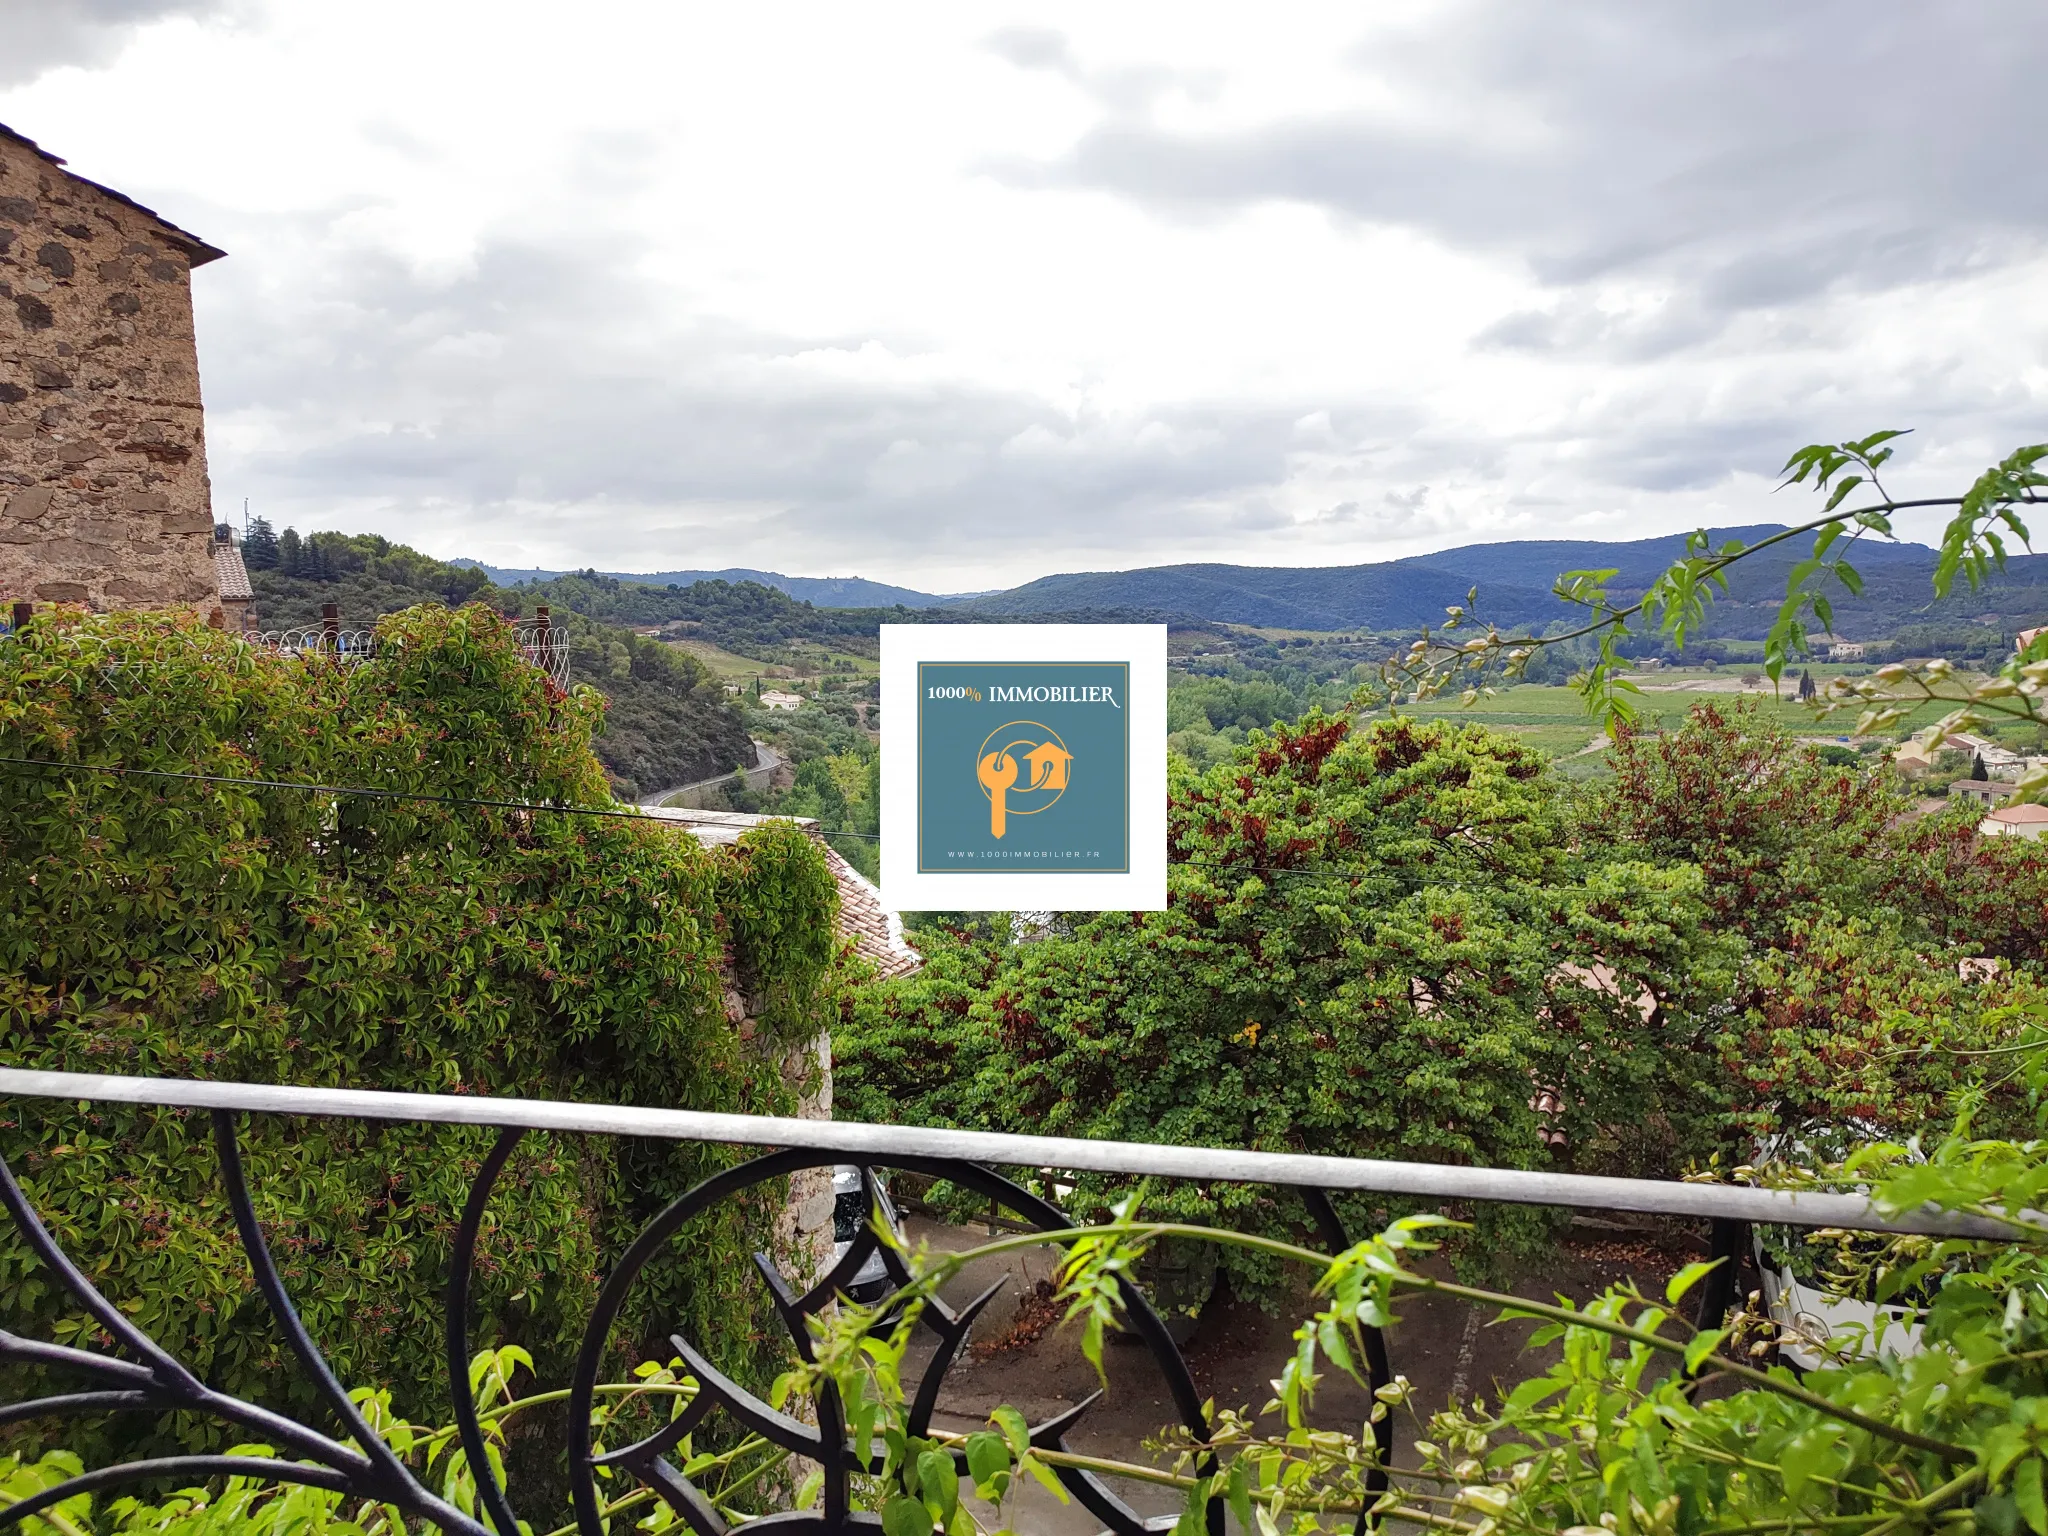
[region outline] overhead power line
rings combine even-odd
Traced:
[[[436,805],[445,807],[502,809],[539,814],[569,815],[643,822],[660,822],[639,808],[580,806],[488,798],[434,795],[412,791],[277,780],[250,777],[0,756],[0,767],[66,773],[89,773],[120,777],[225,785],[245,790],[265,789]],[[1181,859],[1183,865],[1213,871],[1242,871],[1247,877],[1331,879],[1349,881],[1389,873],[1382,869],[1244,869],[1242,864]],[[821,836],[879,842],[879,835],[821,829]]]

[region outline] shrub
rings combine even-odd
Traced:
[[[1968,1089],[1988,1095],[1977,1111],[1979,1127],[1989,1133],[2024,1131],[2029,1120],[2023,1094],[2008,1070],[1984,1071],[2008,1052],[2019,1024],[2048,1008],[2048,994],[2032,973],[1971,963],[1935,946],[1906,942],[1886,913],[1875,919],[1829,918],[1796,922],[1780,947],[1759,954],[1745,972],[1739,1017],[1716,1037],[1729,1125],[1761,1136],[1817,1122],[1901,1139],[1950,1127]],[[1730,1149],[1755,1155],[1751,1139]]]
[[[1986,838],[1979,835],[1981,809],[1965,804],[1896,828],[1889,839],[1881,895],[1887,904],[1909,915],[1920,933],[1973,954],[2037,966],[2048,963],[2048,841],[2013,838]]]
[[[727,856],[638,820],[97,773],[0,770],[0,1036],[11,1064],[53,1069],[786,1112],[793,1093],[771,1061],[831,1013],[833,888],[817,852],[782,828],[752,834]],[[523,660],[504,621],[473,607],[412,609],[383,621],[377,659],[350,665],[280,656],[170,615],[50,616],[0,648],[0,756],[549,805],[610,805],[589,741],[601,703],[587,688],[565,696]],[[109,1294],[221,1389],[291,1410],[309,1401],[255,1297],[221,1192],[204,1120],[176,1111],[40,1103],[0,1124],[0,1147],[66,1248]],[[342,1379],[387,1385],[408,1413],[445,1412],[438,1361],[444,1257],[488,1132],[265,1118],[243,1130],[252,1187],[286,1277]],[[477,1335],[525,1345],[547,1373],[562,1370],[602,1269],[652,1210],[726,1160],[724,1152],[684,1143],[529,1137],[501,1183],[479,1258]],[[738,1369],[762,1333],[747,1253],[764,1242],[767,1211],[710,1217],[642,1289],[645,1311],[620,1343],[629,1356],[659,1324],[717,1340]],[[92,1341],[10,1230],[0,1241],[0,1312],[8,1329],[67,1342]],[[776,999],[759,1050],[739,1040],[723,1003],[729,961],[749,989]],[[172,1420],[185,1445],[208,1443],[207,1426]]]
[[[1883,860],[1872,856],[1909,803],[1885,775],[1868,775],[1818,759],[1758,707],[1748,700],[1726,708],[1714,702],[1694,706],[1681,730],[1658,736],[1623,724],[1609,754],[1614,776],[1586,796],[1579,827],[1589,846],[1621,857],[1688,862],[1702,869],[1708,901],[1719,921],[1765,943],[1779,935],[1794,914],[1822,902],[1853,908],[1872,896],[1883,878]]]

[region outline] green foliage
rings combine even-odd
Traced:
[[[812,818],[835,850],[871,881],[878,878],[880,814],[880,754],[874,743],[862,736],[856,744],[841,752],[798,760],[791,789],[764,798],[761,808],[773,814]]]
[[[1985,838],[1978,835],[1979,813],[1972,807],[1960,807],[1944,814],[1891,825],[1883,846],[1884,871],[1879,896],[1916,938],[1967,954],[1993,957],[2011,965],[2041,967],[2048,962],[2048,842],[2015,838]]]
[[[1169,911],[1062,918],[1018,942],[1008,926],[924,925],[925,970],[862,994],[836,1038],[840,1113],[876,1120],[1464,1163],[1671,1176],[1710,1159],[1746,1162],[1763,1132],[1846,1116],[1900,1133],[1946,1126],[2017,1018],[2039,1002],[2048,923],[2048,846],[1975,838],[1973,816],[1916,819],[1888,774],[1825,762],[1755,706],[1706,703],[1661,737],[1624,726],[1608,782],[1573,792],[1512,737],[1405,717],[1362,727],[1321,715],[1263,734],[1204,774],[1179,765],[1171,781]],[[1174,1189],[1156,1197],[1162,1213],[1281,1235],[1300,1213],[1252,1191]],[[1464,1253],[1535,1243],[1538,1223],[1489,1211]],[[2019,1106],[2012,1088],[1994,1089],[1980,1113],[2004,1125]],[[1084,1199],[1114,1201],[1128,1185],[1089,1179]],[[1239,1284],[1263,1283],[1238,1253]]]
[[[1574,815],[1585,846],[1610,856],[1684,862],[1699,867],[1716,922],[1767,948],[1781,942],[1796,922],[1876,921],[1910,944],[2029,965],[2048,959],[2048,848],[2022,839],[1988,840],[1976,836],[1979,815],[1967,809],[1931,817],[1914,816],[1912,795],[1891,776],[1816,756],[1754,703],[1705,703],[1691,710],[1680,728],[1657,736],[1625,725],[1609,754],[1612,777],[1581,795]]]
[[[1912,804],[1893,776],[1826,762],[1800,744],[1756,703],[1696,705],[1678,730],[1656,734],[1623,724],[1608,755],[1613,777],[1584,797],[1579,810],[1579,832],[1594,846],[1623,855],[1693,864],[1703,873],[1706,897],[1718,921],[1769,943],[1792,917],[1822,902],[1851,911],[1866,905],[1886,875],[1882,852],[1889,828]]]
[[[825,609],[754,582],[701,581],[687,587],[628,582],[586,571],[523,586],[517,590],[529,600],[570,608],[611,624],[673,624],[683,633],[747,655],[773,656],[790,640],[829,641],[834,647],[870,656],[876,654],[878,622],[918,622],[926,616],[919,609]]]
[[[410,610],[384,620],[376,660],[351,664],[279,655],[172,615],[49,616],[0,649],[0,756],[77,763],[78,771],[0,771],[0,1036],[11,1064],[56,1069],[778,1112],[791,1108],[790,1085],[730,1028],[724,1002],[728,929],[750,987],[774,1000],[767,1048],[816,1033],[833,1011],[822,946],[832,927],[832,887],[816,854],[774,827],[715,857],[674,832],[635,820],[361,798],[86,772],[92,764],[556,805],[611,804],[589,741],[601,704],[587,688],[564,695],[524,660],[504,620],[475,606]],[[303,1411],[306,1393],[261,1309],[235,1241],[203,1120],[175,1110],[56,1104],[0,1125],[0,1147],[65,1247],[136,1320],[224,1390]],[[312,1329],[345,1379],[379,1382],[412,1412],[437,1408],[441,1279],[457,1215],[489,1136],[482,1131],[265,1118],[243,1132],[257,1208]],[[480,1252],[475,1324],[561,1369],[603,1268],[651,1211],[722,1163],[724,1153],[685,1144],[531,1137],[507,1169]],[[744,1368],[757,1293],[743,1257],[764,1240],[765,1210],[708,1217],[673,1263],[647,1277],[643,1310],[618,1337],[629,1358],[659,1323],[721,1340]],[[98,1328],[73,1312],[11,1232],[0,1245],[0,1315],[13,1331],[92,1344]],[[164,1433],[202,1444],[207,1428],[176,1419]]]
[[[265,623],[272,627],[293,627],[318,623],[320,602],[340,602],[347,614],[369,619],[419,601],[425,594],[454,606],[485,595],[491,589],[488,577],[476,568],[446,563],[379,536],[319,532],[303,537],[290,527],[275,535],[260,519],[241,548],[254,582]]]
[[[1447,632],[1477,626],[1477,591],[1449,610],[1442,634],[1425,633],[1380,670],[1377,693],[1395,702],[1420,702],[1458,686],[1469,704],[1499,678],[1520,679],[1539,652],[1584,641],[1598,644],[1597,657],[1577,679],[1590,708],[1613,733],[1636,719],[1642,691],[1624,673],[1622,658],[1636,622],[1680,651],[1700,635],[1714,601],[1728,592],[1728,570],[1812,533],[1811,553],[1788,569],[1783,599],[1764,641],[1764,669],[1775,683],[1808,650],[1813,627],[1833,633],[1832,588],[1856,597],[1864,591],[1864,577],[1848,558],[1865,535],[1894,539],[1889,515],[1903,507],[1939,505],[1955,509],[1943,532],[1932,584],[1935,598],[1947,597],[1959,572],[1973,591],[2006,566],[2008,536],[2026,545],[2029,535],[2018,509],[2041,499],[2048,444],[2021,447],[1981,474],[1962,496],[1898,502],[1883,488],[1880,473],[1902,432],[1894,428],[1840,444],[1816,444],[1796,451],[1784,466],[1784,486],[1806,484],[1829,495],[1822,516],[1749,544],[1730,539],[1714,550],[1707,529],[1688,535],[1685,555],[1656,577],[1632,603],[1611,592],[1617,569],[1566,571],[1557,579],[1556,595],[1589,611],[1579,626],[1541,636],[1507,637],[1491,624],[1483,637],[1454,641]],[[1858,734],[1890,729],[1922,703],[1940,699],[1960,706],[1924,732],[1927,740],[1997,717],[2037,724],[2043,718],[2035,701],[2048,677],[2048,645],[2040,653],[2011,657],[1989,679],[1960,678],[1948,657],[1937,658],[1916,675],[1893,663],[1862,684],[1835,681],[1816,705],[1825,712],[1861,703]],[[2048,770],[2022,781],[2022,798],[2048,794]],[[1844,512],[1840,505],[1866,483],[1879,499]]]
[[[812,760],[856,756],[864,760],[874,754],[877,744],[862,726],[861,700],[843,691],[830,691],[808,699],[795,711],[767,709],[750,700],[744,715],[751,733],[772,745],[795,769]],[[808,781],[815,792],[828,797],[830,791],[816,779]],[[834,771],[835,781],[844,775]]]
[[[252,521],[241,543],[241,552],[247,569],[251,571],[273,569],[279,564],[279,538],[266,518],[258,517]]]
[[[1353,732],[1346,719],[1316,716],[1256,738],[1231,762],[1200,776],[1181,770],[1171,786],[1168,911],[1083,917],[1015,947],[925,936],[925,972],[863,993],[836,1039],[838,1104],[847,1115],[1070,1135],[1523,1167],[1551,1166],[1555,1131],[1603,1145],[1601,1127],[1642,1120],[1641,1104],[1683,1064],[1666,1047],[1697,1032],[1696,1011],[1727,984],[1728,956],[1709,932],[1696,871],[1579,858],[1543,758],[1492,732],[1401,719]],[[1224,1186],[1163,1192],[1161,1210],[1262,1231],[1290,1230],[1301,1214],[1258,1191]],[[1487,1211],[1473,1253],[1528,1244],[1541,1224],[1524,1214]],[[1637,1130],[1611,1155],[1643,1159],[1671,1152]],[[1083,1195],[1114,1199],[1119,1181],[1087,1179]],[[1557,1093],[1557,1111],[1536,1108],[1534,1086]]]
[[[37,1536],[83,1536],[90,1531],[119,1536],[177,1532],[179,1536],[407,1536],[421,1527],[393,1505],[277,1480],[252,1466],[250,1472],[180,1489],[156,1501],[132,1496],[111,1499],[96,1513],[92,1494],[78,1494],[40,1516],[29,1516],[22,1527]],[[389,1392],[360,1388],[348,1394],[375,1433],[430,1491],[466,1516],[485,1519],[474,1473],[454,1426],[426,1428],[393,1413]],[[515,1345],[479,1352],[469,1364],[468,1381],[493,1474],[504,1481],[512,1428],[529,1429],[566,1395],[563,1391],[520,1393],[513,1384],[530,1379],[534,1361]],[[686,1434],[672,1452],[721,1516],[743,1520],[777,1484],[775,1479],[788,1455],[754,1434],[719,1449],[702,1449]],[[628,1443],[685,1413],[700,1389],[675,1360],[661,1367],[649,1360],[635,1369],[631,1381],[598,1384],[593,1443]],[[18,1454],[0,1457],[0,1498],[10,1505],[55,1487],[83,1469],[77,1454],[57,1449],[31,1461]],[[631,1515],[640,1530],[680,1529],[674,1515],[645,1489],[600,1486],[600,1511],[607,1519]],[[231,1446],[225,1454],[259,1461],[277,1458],[268,1445]],[[533,1506],[514,1482],[513,1502]]]
[[[1757,956],[1746,970],[1736,1001],[1742,1015],[1717,1032],[1718,1082],[1730,1122],[1760,1134],[1811,1125],[1878,1127],[1900,1135],[1951,1123],[1968,1090],[1981,1087],[1982,1056],[2012,1039],[2016,1025],[2048,1006],[2048,995],[2037,976],[2005,968],[1988,975],[1948,954],[1908,943],[1881,917],[1875,922],[1836,918],[1794,924],[1779,946]],[[1978,1109],[1980,1125],[2024,1130],[2025,1104],[2015,1084],[2002,1083]]]
[[[551,617],[567,656],[570,683],[594,686],[606,703],[592,746],[618,792],[629,799],[754,763],[745,726],[705,667],[684,652],[558,605]],[[361,625],[418,604],[484,601],[507,615],[530,614],[535,600],[529,587],[500,592],[474,567],[445,563],[375,535],[315,534],[303,542],[287,528],[275,568],[250,567],[259,620],[270,629],[314,627],[326,602],[339,605],[345,627]],[[308,563],[316,554],[322,563],[318,572]],[[287,547],[303,551],[285,559]]]
[[[1305,668],[1279,666],[1255,667],[1235,660],[1220,674],[1179,674],[1171,679],[1168,696],[1169,748],[1200,771],[1230,758],[1250,733],[1297,719],[1313,707],[1340,707],[1350,691],[1349,665],[1344,670],[1345,681],[1320,681]]]
[[[1479,1536],[1570,1536],[1829,1531],[1872,1536],[1932,1528],[2014,1535],[2048,1532],[2048,1231],[2032,1222],[2048,1173],[2048,1143],[1972,1140],[1964,1133],[1916,1155],[1902,1145],[1866,1145],[1842,1164],[1783,1171],[1799,1183],[1870,1188],[1880,1211],[1960,1210],[2016,1222],[2008,1242],[1902,1237],[1886,1243],[1868,1275],[1880,1297],[1924,1296],[1917,1347],[1896,1352],[1844,1337],[1823,1368],[1800,1376],[1768,1362],[1770,1338],[1727,1326],[1690,1327],[1679,1314],[1714,1264],[1688,1264],[1654,1298],[1618,1284],[1583,1306],[1505,1294],[1446,1280],[1417,1263],[1454,1224],[1435,1214],[1404,1218],[1333,1258],[1279,1238],[1202,1229],[1142,1215],[1137,1191],[1099,1225],[1006,1237],[965,1252],[904,1253],[911,1281],[893,1296],[813,1317],[810,1355],[775,1381],[772,1403],[833,1391],[854,1444],[878,1448],[862,1494],[890,1536],[976,1536],[1003,1523],[1006,1504],[1027,1474],[1064,1502],[1055,1469],[1079,1465],[1173,1490],[1184,1503],[1178,1530],[1199,1531],[1213,1499],[1262,1536],[1309,1536],[1369,1513],[1386,1522]],[[1032,1447],[1025,1418],[1005,1403],[970,1431],[915,1431],[902,1375],[910,1343],[931,1295],[970,1264],[1051,1240],[1066,1245],[1059,1295],[1096,1346],[1120,1317],[1119,1283],[1156,1243],[1202,1237],[1315,1273],[1315,1304],[1263,1409],[1211,1405],[1206,1438],[1172,1425],[1158,1434],[1169,1467]],[[1403,1298],[1427,1292],[1540,1325],[1533,1342],[1557,1346],[1555,1364],[1493,1392],[1432,1410],[1403,1378],[1374,1387],[1366,1374],[1364,1330],[1397,1325]],[[232,1536],[303,1530],[310,1536],[397,1536],[395,1514],[248,1478],[148,1505],[126,1498],[109,1507],[111,1531],[209,1530]],[[684,1467],[735,1524],[757,1511],[782,1459],[751,1435],[722,1455],[680,1445]],[[635,1382],[602,1389],[599,1435],[625,1438],[683,1410],[696,1384],[650,1363]],[[392,1417],[380,1394],[360,1394],[380,1434],[466,1510],[476,1504],[451,1431],[423,1431]],[[504,1351],[480,1355],[471,1372],[493,1448],[504,1443],[506,1421],[554,1396],[515,1397]],[[1338,1430],[1316,1422],[1315,1396],[1331,1370],[1372,1391],[1366,1423]],[[1385,1466],[1373,1438],[1390,1413],[1421,1406],[1427,1416],[1412,1459]],[[38,1463],[0,1462],[0,1488],[18,1499],[76,1470],[61,1451]],[[612,1518],[652,1507],[651,1530],[673,1523],[644,1490],[607,1494]],[[2048,1083],[2038,1029],[2023,1058],[2036,1089]],[[67,1536],[91,1517],[82,1498],[51,1523]],[[816,1503],[815,1472],[794,1494],[799,1510]],[[993,1519],[966,1503],[968,1487],[993,1510]]]
[[[1697,1149],[1717,1141],[1739,1162],[1753,1133],[1846,1116],[1902,1132],[1950,1120],[1959,1090],[1974,1077],[1969,1052],[1993,1045],[2039,989],[2023,970],[2041,961],[2048,904],[2048,848],[1987,843],[1975,837],[1975,814],[1913,819],[1910,798],[1890,775],[1823,761],[1753,704],[1696,706],[1680,729],[1656,737],[1624,725],[1611,752],[1612,777],[1581,794],[1574,809],[1580,842],[1590,855],[1697,868],[1715,931],[1740,938],[1745,953],[1712,1026],[1685,1041],[1697,1085],[1692,1116],[1674,1101],[1662,1111],[1698,1123]]]
[[[702,661],[683,650],[631,632],[602,626],[577,613],[558,610],[550,617],[567,651],[571,684],[589,684],[603,694],[606,704],[602,727],[592,746],[614,780],[613,790],[627,798],[705,779],[739,766],[753,767],[756,755],[746,724]],[[501,609],[517,617],[528,611],[508,593]]]
[[[1218,1232],[1220,1242],[1316,1272],[1318,1309],[1295,1330],[1296,1348],[1262,1410],[1213,1406],[1206,1438],[1174,1425],[1158,1435],[1174,1464],[1084,1464],[1178,1490],[1184,1507],[1177,1530],[1200,1531],[1209,1502],[1220,1499],[1248,1532],[1310,1536],[1369,1513],[1388,1523],[1482,1536],[1693,1536],[1707,1532],[1845,1532],[1862,1536],[1931,1529],[2042,1536],[2048,1524],[2048,1232],[2035,1219],[2048,1174],[2048,1143],[1974,1140],[1959,1134],[1918,1157],[1902,1145],[1872,1144],[1837,1166],[1785,1171],[1802,1183],[1870,1187],[1882,1212],[1937,1208],[2003,1215],[2016,1223],[2009,1242],[1904,1237],[1885,1243],[1872,1273],[1879,1297],[1926,1296],[1917,1348],[1885,1351],[1849,1336],[1804,1378],[1767,1363],[1771,1340],[1718,1325],[1696,1330],[1678,1315],[1713,1263],[1686,1265],[1655,1298],[1618,1284],[1584,1306],[1522,1298],[1444,1280],[1415,1263],[1447,1224],[1440,1216],[1405,1218],[1333,1259],[1276,1238]],[[1042,1476],[1081,1457],[1026,1448],[1014,1410],[999,1406],[975,1433],[908,1436],[900,1370],[915,1317],[933,1288],[973,1261],[1045,1239],[1035,1232],[962,1253],[909,1255],[912,1281],[901,1293],[818,1326],[812,1363],[777,1388],[836,1386],[862,1444],[875,1431],[887,1446],[880,1482],[886,1530],[971,1536],[986,1526],[959,1506],[949,1453],[962,1454],[979,1493],[999,1506],[1022,1470]],[[1430,1412],[1411,1461],[1385,1465],[1374,1443],[1375,1425],[1416,1398],[1405,1378],[1373,1388],[1365,1367],[1364,1330],[1397,1324],[1401,1297],[1428,1292],[1540,1324],[1534,1343],[1558,1346],[1556,1363],[1518,1383]],[[1202,1234],[1202,1229],[1140,1216],[1133,1198],[1107,1223],[1052,1235],[1069,1247],[1060,1289],[1070,1317],[1100,1331],[1116,1313],[1117,1282],[1153,1244]],[[1319,1426],[1309,1412],[1329,1369],[1373,1392],[1367,1423],[1355,1429]],[[2030,1078],[2046,1077],[2038,1032],[2027,1052]]]
[[[1448,1512],[1463,1526],[1518,1532],[1584,1527],[1643,1532],[1781,1529],[1872,1533],[1935,1528],[2002,1533],[2048,1530],[2042,1492],[2048,1430],[2048,1266],[2042,1229],[2025,1225],[2014,1244],[1904,1239],[1890,1245],[1878,1294],[1934,1290],[1916,1351],[1880,1352],[1849,1340],[1835,1362],[1798,1383],[1783,1368],[1763,1372],[1730,1358],[1722,1329],[1693,1335],[1661,1305],[1619,1287],[1580,1312],[1509,1305],[1551,1322],[1536,1338],[1563,1345],[1559,1364],[1489,1403],[1464,1404],[1436,1417],[1422,1472],[1457,1490]],[[1934,1205],[2022,1214],[2035,1200],[2048,1165],[2048,1145],[1953,1139],[1917,1163],[1897,1147],[1869,1147],[1835,1173],[1876,1182],[1879,1204],[1895,1212]],[[1674,1357],[1740,1383],[1734,1393],[1698,1393],[1682,1378],[1653,1366]]]
[[[784,1044],[810,1040],[835,1004],[830,992],[839,945],[835,922],[838,899],[835,878],[806,833],[792,822],[770,822],[746,834],[720,868],[719,899],[730,926],[739,982],[763,1000],[757,1015]]]

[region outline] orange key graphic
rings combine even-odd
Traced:
[[[998,750],[979,759],[977,773],[979,781],[989,792],[991,800],[991,834],[997,840],[1003,839],[1006,829],[1006,791],[1015,784],[1020,772],[1018,762],[1004,751]]]

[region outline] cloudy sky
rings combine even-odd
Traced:
[[[2034,0],[1907,3],[1528,3],[832,5],[396,0],[0,0],[0,120],[231,252],[194,277],[217,509],[251,503],[280,524],[381,531],[446,557],[629,569],[747,565],[964,591],[1052,573],[1189,560],[1346,564],[1492,537],[1621,537],[1803,512],[1769,477],[1792,446],[1891,425],[1918,428],[1898,489],[1939,491],[2014,443],[2047,437],[2048,11]]]

